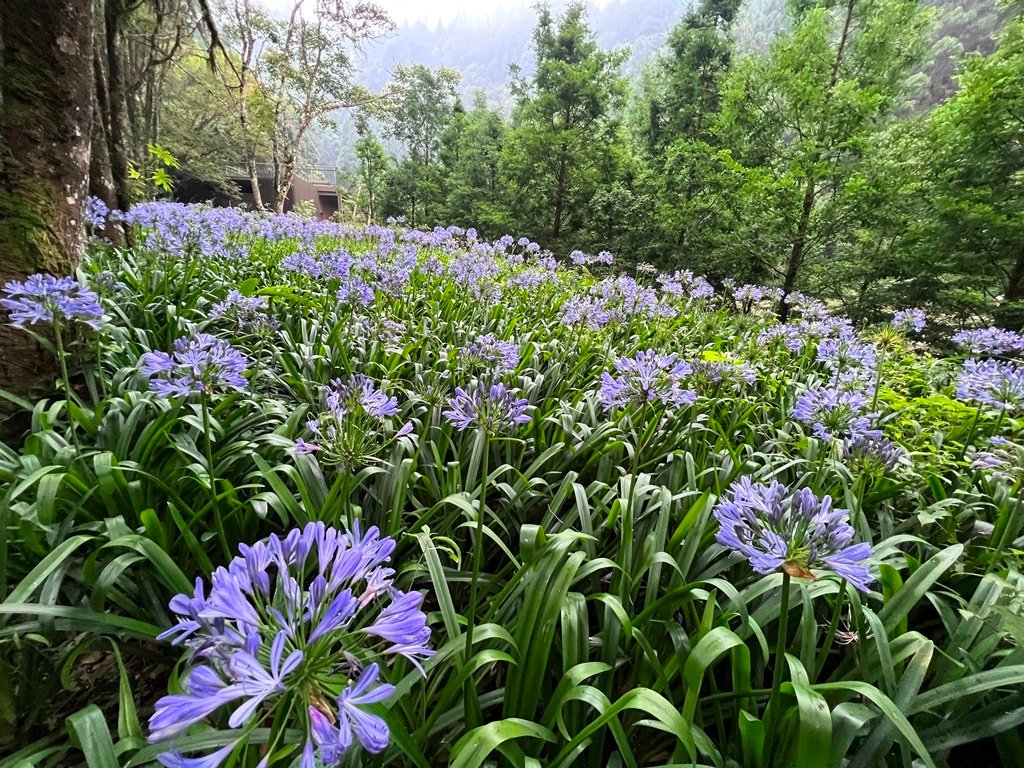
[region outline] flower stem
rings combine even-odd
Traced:
[[[205,443],[205,453],[207,464],[209,494],[218,538],[225,557],[230,559],[230,549],[224,528],[217,497],[210,414],[209,413],[208,395],[204,392],[201,396],[201,405]]]
[[[1012,537],[1019,528],[1021,519],[1024,515],[1024,505],[1019,498],[1023,479],[1018,479],[1011,488],[1007,498],[1010,505],[1010,512],[1006,519],[1005,525],[1000,525],[998,520],[994,528],[992,539],[995,545],[988,562],[985,573],[990,573],[998,564],[1008,540],[1012,541]]]
[[[884,345],[881,350],[877,364],[876,376],[871,406],[871,411],[874,412],[877,405],[879,391],[881,384],[884,364],[886,356]]]
[[[981,406],[979,405],[976,409],[968,434],[960,451],[957,460],[959,462],[963,460],[969,447],[972,443],[981,415]]]
[[[783,576],[780,603],[780,611],[773,672],[772,694],[770,700],[770,704],[776,704],[784,674],[784,668],[786,664],[785,655],[787,644],[790,584],[791,576],[783,570]]]
[[[69,372],[66,359],[67,354],[64,347],[60,319],[53,322],[54,338],[54,345],[60,368],[62,388],[64,392],[72,441],[76,449],[76,453],[80,455],[81,451],[78,441],[76,424],[70,409],[73,402],[73,392],[71,388]]]
[[[481,428],[482,453],[479,494],[478,498],[477,523],[474,531],[473,552],[473,567],[470,585],[469,605],[466,616],[467,621],[466,642],[464,660],[467,665],[472,656],[473,639],[476,622],[479,577],[482,566],[483,542],[483,526],[486,506],[487,486],[489,471],[489,436],[485,428]],[[473,675],[468,675],[466,681],[465,695],[467,727],[475,727],[481,720],[480,705],[476,693]]]
[[[826,633],[825,638],[816,663],[814,673],[815,682],[822,672],[836,635],[838,629],[838,625],[845,600],[847,581],[841,580],[837,594],[832,616]]]

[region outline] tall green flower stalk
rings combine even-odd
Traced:
[[[466,664],[472,658],[474,637],[477,620],[476,616],[479,597],[479,580],[483,557],[483,534],[484,518],[486,513],[487,487],[489,476],[489,462],[490,436],[486,427],[480,426],[477,439],[482,451],[477,510],[477,519],[473,534],[473,564],[470,584],[469,603],[466,616],[467,624],[464,657]],[[466,684],[465,695],[467,725],[474,727],[482,721],[481,708],[472,675],[468,675]]]
[[[204,391],[200,398],[204,436],[204,444],[207,469],[209,497],[219,543],[226,557],[230,557],[231,552],[224,526],[220,508],[216,486],[216,477],[213,446],[213,439],[209,400],[209,395]]]
[[[76,422],[71,409],[75,405],[74,392],[71,385],[69,370],[67,363],[68,352],[65,347],[63,336],[61,319],[59,317],[54,319],[52,326],[54,335],[54,349],[58,362],[61,378],[61,385],[64,393],[71,439],[77,457],[81,456],[82,451],[77,432]]]

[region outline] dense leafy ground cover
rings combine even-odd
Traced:
[[[1024,765],[1024,595],[1020,578],[1023,370],[1007,359],[1024,351],[1024,338],[985,330],[958,337],[966,352],[943,360],[916,349],[917,313],[857,332],[814,300],[792,296],[790,322],[777,325],[775,293],[752,286],[716,286],[691,275],[615,277],[606,254],[559,265],[526,242],[481,243],[464,231],[397,232],[149,203],[130,214],[138,243],[128,250],[97,243],[76,278],[98,297],[66,284],[32,285],[6,302],[29,331],[53,342],[46,307],[54,308],[65,395],[29,404],[32,426],[23,446],[0,447],[2,607],[0,611],[0,711],[7,766],[123,765],[224,766],[288,765],[741,766]]]

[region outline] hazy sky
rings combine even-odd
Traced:
[[[386,9],[395,21],[401,24],[421,21],[432,27],[440,21],[448,21],[460,14],[480,18],[491,18],[505,10],[515,8],[530,8],[535,6],[539,0],[372,0]],[[259,0],[259,4],[271,10],[275,15],[286,14],[294,0]],[[556,9],[566,4],[569,0],[548,0],[549,5]],[[588,0],[588,4],[601,7],[606,5],[612,0]]]
[[[530,6],[535,0],[499,0],[495,1],[483,0],[376,0],[379,4],[387,9],[396,21],[423,21],[429,23],[434,23],[439,20],[448,20],[461,13],[474,16],[489,15],[503,8]]]
[[[422,21],[432,26],[439,21],[447,21],[460,14],[476,17],[490,17],[504,9],[512,8],[533,7],[538,0],[373,0],[388,11],[397,22],[405,22]],[[291,0],[262,0],[262,5],[279,11],[288,8],[291,4]],[[603,6],[610,0],[590,0],[594,5]],[[557,7],[565,0],[555,0],[550,4]]]

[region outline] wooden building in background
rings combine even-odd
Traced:
[[[341,202],[337,180],[337,172],[333,169],[310,167],[297,168],[283,210],[290,213],[299,203],[312,202],[317,219],[327,220],[339,212]],[[228,180],[235,190],[228,191],[210,183],[191,180],[181,180],[175,185],[173,197],[177,202],[190,203],[207,203],[220,207],[236,207],[253,208],[253,193],[251,180],[237,168]],[[260,167],[258,181],[262,199],[269,208],[273,199],[273,179],[269,167]]]

